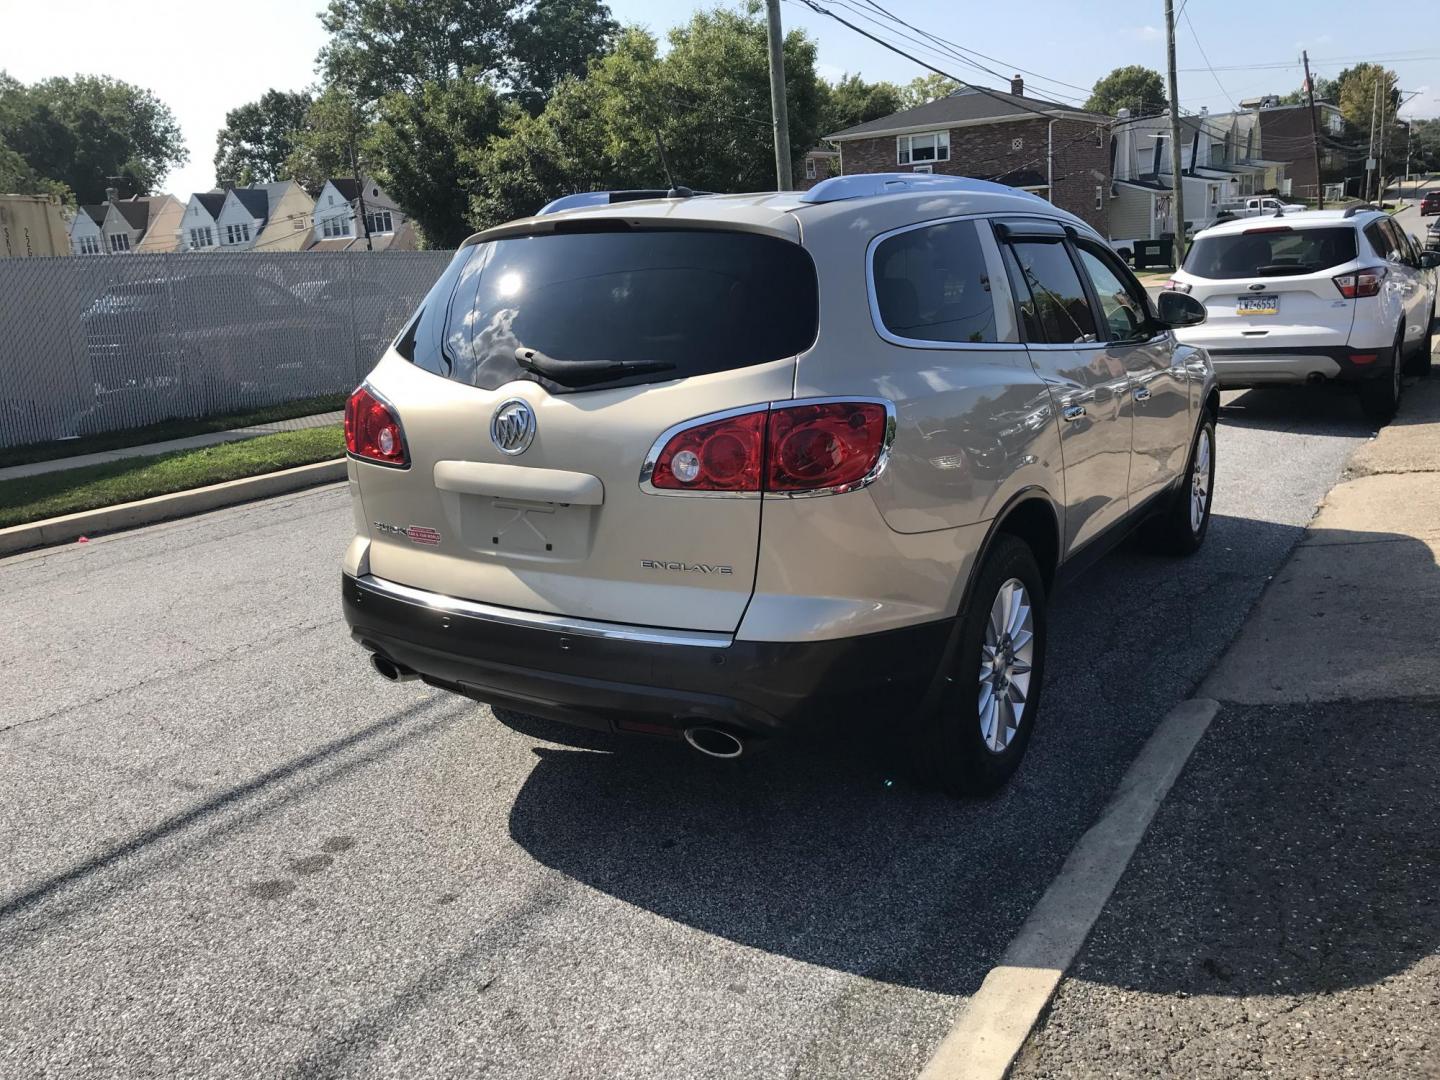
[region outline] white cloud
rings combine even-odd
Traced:
[[[1162,31],[1157,27],[1149,25],[1135,27],[1130,29],[1129,34],[1135,39],[1141,41],[1155,41],[1160,39],[1164,36]]]

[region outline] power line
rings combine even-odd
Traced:
[[[1192,22],[1184,10],[1184,3],[1182,3],[1181,12],[1190,31],[1192,37],[1217,87],[1234,108],[1238,111],[1239,107],[1222,85],[1216,72],[1201,44]]]

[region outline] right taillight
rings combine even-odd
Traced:
[[[667,433],[649,455],[641,481],[657,492],[748,495],[771,493],[786,496],[841,493],[865,486],[880,474],[893,433],[892,411],[883,401],[829,400],[780,405],[735,414],[701,417]]]
[[[344,428],[348,453],[358,458],[395,467],[406,467],[409,463],[407,448],[402,428],[398,416],[363,384],[352,393],[345,404]]]
[[[1192,291],[1192,285],[1188,283],[1174,279],[1167,281],[1163,288],[1166,290],[1175,291],[1188,294]]]
[[[1380,267],[1374,267],[1336,276],[1332,279],[1343,297],[1350,299],[1375,296],[1379,293],[1386,271]]]

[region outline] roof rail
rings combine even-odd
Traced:
[[[874,173],[845,175],[824,180],[799,196],[800,203],[821,204],[852,199],[930,190],[983,193],[1006,193],[1014,195],[1030,195],[1020,189],[989,181],[964,177],[939,175],[924,173]]]
[[[671,189],[640,189],[584,192],[576,193],[555,199],[538,210],[534,216],[540,216],[577,208],[605,205],[630,201],[672,198],[686,198],[697,195],[713,194],[705,191],[692,191],[685,187]]]
[[[1347,219],[1352,217],[1361,212],[1381,212],[1379,207],[1366,203],[1361,204],[1355,204],[1346,208],[1343,216]]]

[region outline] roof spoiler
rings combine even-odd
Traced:
[[[1350,205],[1344,212],[1344,218],[1348,219],[1354,216],[1358,213],[1372,211],[1379,212],[1380,208],[1371,204],[1366,203]]]
[[[666,189],[640,189],[582,192],[557,198],[538,210],[535,216],[541,216],[572,209],[605,205],[633,201],[688,197],[713,194],[706,191],[696,191],[683,187]]]

